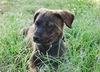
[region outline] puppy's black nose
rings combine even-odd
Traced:
[[[40,37],[38,36],[33,36],[33,40],[35,41],[39,41],[40,39]]]

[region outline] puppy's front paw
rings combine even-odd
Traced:
[[[32,62],[28,61],[28,65],[30,72],[39,72],[38,66],[37,68]]]

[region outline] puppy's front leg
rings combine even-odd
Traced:
[[[35,52],[32,52],[32,56],[30,58],[28,62],[28,66],[31,72],[39,72],[39,70],[37,66],[39,62],[40,64],[40,60],[38,59],[39,55],[38,52],[34,53]]]

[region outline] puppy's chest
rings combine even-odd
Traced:
[[[48,46],[44,47],[45,46],[38,46],[37,49],[38,51],[39,49],[40,53],[46,55],[47,54],[51,56],[57,56],[59,50],[60,53],[61,52],[60,48],[57,46],[51,46],[53,47]]]

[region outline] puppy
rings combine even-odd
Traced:
[[[63,37],[63,33],[64,23],[67,27],[71,28],[72,27],[72,23],[74,19],[74,15],[70,12],[65,10],[51,10],[43,8],[42,8],[38,10],[37,10],[34,16],[33,23],[32,25],[28,27],[23,29],[22,32],[25,37],[27,40],[27,44],[29,44],[32,48],[33,52],[28,62],[30,70],[33,72],[39,72],[39,66],[43,64],[43,63],[47,60],[43,58],[43,56],[47,56],[55,58],[58,57],[58,58],[63,57],[66,50],[64,43]],[[54,68],[54,70],[56,70],[58,66],[57,62],[52,62],[51,60],[51,63]]]

